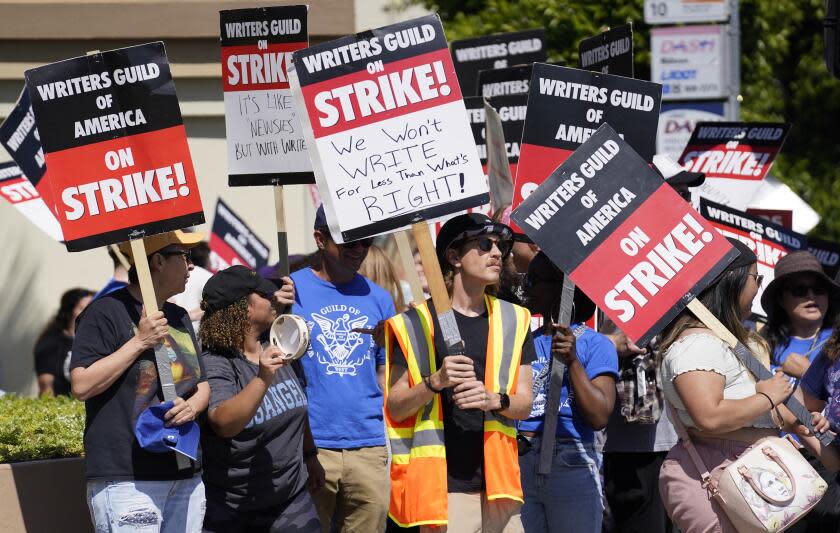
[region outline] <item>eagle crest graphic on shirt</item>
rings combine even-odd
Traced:
[[[322,314],[313,312],[311,316],[313,321],[308,323],[311,331],[316,323],[321,331],[313,339],[320,345],[320,349],[313,346],[314,342],[310,344],[309,356],[315,356],[320,364],[325,365],[327,374],[334,374],[356,376],[358,368],[371,356],[369,346],[358,349],[366,344],[366,339],[359,333],[352,330],[366,327],[369,319],[367,316],[351,316],[359,311],[351,306],[339,305],[333,305],[321,310]],[[334,319],[324,316],[331,311]]]

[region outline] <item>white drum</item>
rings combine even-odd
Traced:
[[[284,359],[291,361],[300,358],[308,348],[310,340],[310,333],[306,323],[300,316],[289,314],[284,314],[276,318],[271,327],[270,332],[270,341],[272,345],[280,348],[285,355]]]

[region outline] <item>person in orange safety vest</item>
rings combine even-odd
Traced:
[[[524,308],[490,295],[499,281],[501,269],[513,242],[511,229],[475,212],[453,218],[442,227],[435,247],[450,297],[452,309],[463,343],[463,354],[450,356],[431,300],[386,322],[386,426],[392,451],[390,517],[401,526],[421,525],[420,531],[457,533],[477,531],[504,533],[523,532],[520,510],[523,500],[514,420],[528,418],[532,404],[532,362],[536,356],[530,329],[530,313]]]

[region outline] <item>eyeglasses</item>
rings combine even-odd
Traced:
[[[484,252],[490,252],[495,244],[496,246],[503,257],[508,255],[512,247],[512,242],[505,240],[495,240],[485,236],[480,236],[464,240],[464,242],[476,241],[480,250]]]
[[[178,255],[182,256],[187,263],[192,263],[191,250],[178,250],[174,251],[160,252],[164,257],[168,258],[172,256]]]
[[[759,287],[762,286],[764,275],[760,274],[756,274],[748,273],[747,275],[755,278],[756,283]]]
[[[374,241],[374,238],[365,238],[354,241],[348,242],[339,245],[345,248],[353,248],[359,245],[366,249],[371,247]]]
[[[822,296],[828,294],[828,288],[822,284],[811,285],[801,284],[803,285],[790,286],[785,289],[793,296],[797,298],[802,298],[807,296],[809,292],[816,296]]]

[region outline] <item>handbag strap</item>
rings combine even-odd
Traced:
[[[680,418],[678,413],[670,401],[666,401],[671,421],[691,460],[697,470],[700,474],[701,481],[701,485],[708,493],[710,498],[716,497],[718,493],[718,484],[713,480],[708,468],[696,449],[690,437],[687,429]]]

